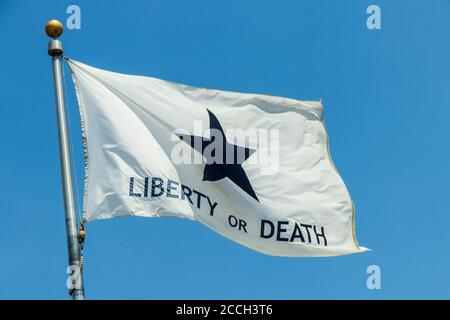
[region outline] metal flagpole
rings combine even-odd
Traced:
[[[63,33],[63,27],[60,21],[54,20],[50,20],[46,25],[45,29],[48,36],[52,38],[48,45],[48,53],[52,58],[56,109],[59,143],[60,161],[64,201],[64,207],[66,230],[68,249],[69,269],[71,273],[71,287],[69,293],[73,300],[84,300],[84,286],[83,281],[81,259],[79,237],[75,210],[70,159],[70,154],[66,121],[66,114],[63,87],[62,72],[62,60],[63,50],[61,41],[56,39]]]

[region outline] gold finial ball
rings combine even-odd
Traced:
[[[63,26],[61,22],[57,20],[51,20],[49,21],[48,21],[45,27],[46,34],[50,37],[55,39],[59,37],[63,32]]]

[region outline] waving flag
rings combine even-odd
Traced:
[[[323,107],[320,101],[304,101],[264,95],[238,93],[197,88],[153,78],[120,74],[94,68],[72,60],[68,60],[77,92],[82,123],[86,168],[84,204],[84,220],[89,221],[124,216],[164,217],[173,216],[198,221],[226,237],[265,254],[284,256],[330,256],[364,251],[357,244],[354,226],[354,208],[348,191],[330,159],[327,136],[323,123]]]

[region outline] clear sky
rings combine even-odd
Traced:
[[[368,253],[329,258],[284,258],[267,256],[250,250],[222,237],[198,223],[177,219],[128,217],[90,223],[87,230],[85,282],[88,298],[414,298],[450,298],[450,212],[448,203],[450,196],[450,0],[300,1],[231,0],[223,1],[34,1],[0,0],[0,7],[0,102],[1,112],[0,255],[0,298],[68,299],[65,284],[67,259],[51,65],[44,28],[46,21],[54,17],[66,22],[68,4],[78,4],[81,9],[81,30],[65,30],[62,40],[67,56],[97,67],[125,73],[146,75],[202,87],[277,95],[301,99],[324,99],[326,121],[333,159],[349,189],[356,206],[356,222],[359,243],[374,250]],[[77,110],[72,84],[68,78],[68,92],[79,188],[82,184],[82,157]],[[366,269],[370,264],[381,267],[381,290],[367,290]],[[367,8],[372,3],[381,7],[381,31],[366,28]]]

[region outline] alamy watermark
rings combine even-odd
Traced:
[[[381,28],[381,8],[377,5],[369,5],[366,11],[367,15],[368,13],[369,15],[366,21],[366,25],[369,30],[380,30]]]
[[[366,270],[366,273],[369,275],[366,281],[366,285],[369,290],[375,290],[373,289],[380,290],[381,288],[381,268],[377,265],[369,265]]]
[[[66,285],[69,290],[80,289],[81,289],[81,270],[80,266],[76,265],[71,265],[67,267],[66,273],[69,275],[66,281]]]
[[[77,30],[81,29],[81,10],[79,6],[77,5],[72,5],[74,4],[67,6],[66,13],[69,15],[66,21],[66,25],[69,30],[72,30],[77,29]]]
[[[203,121],[194,121],[193,133],[183,129],[177,129],[172,133],[171,138],[172,142],[177,142],[171,151],[171,160],[175,165],[186,164],[194,164],[241,165],[245,164],[252,165],[257,164],[261,175],[272,175],[277,173],[279,169],[280,138],[278,129],[260,129],[256,128],[240,129],[229,129],[225,130],[214,128],[203,128]]]

